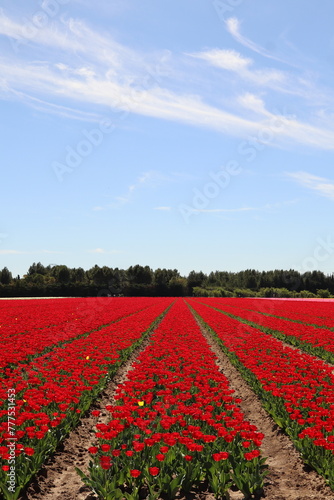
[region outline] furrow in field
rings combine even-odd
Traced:
[[[88,337],[79,339],[31,362],[28,366],[13,371],[8,379],[0,381],[3,387],[0,431],[0,437],[5,445],[10,436],[8,430],[6,400],[6,392],[10,387],[16,396],[15,430],[16,444],[16,476],[17,488],[21,488],[40,467],[46,458],[77,423],[80,418],[80,414],[88,409],[120,365],[140,343],[144,334],[170,304],[173,299],[165,299],[149,308],[99,331],[92,332]],[[0,482],[4,496],[9,498],[6,487],[6,470],[0,468]],[[8,448],[0,446],[0,456],[5,467],[8,460]]]
[[[0,376],[8,376],[6,368],[14,367],[17,363],[21,363],[25,364],[30,362],[34,359],[47,353],[60,346],[71,342],[83,336],[88,335],[93,331],[99,330],[115,322],[149,308],[153,304],[146,298],[143,300],[132,303],[129,301],[117,301],[117,299],[101,298],[96,302],[95,298],[79,302],[76,301],[75,312],[69,312],[73,309],[66,309],[66,320],[55,326],[35,329],[31,328],[32,322],[29,322],[27,331],[14,334],[6,328],[1,328],[0,343]],[[69,306],[66,300],[60,303],[57,301],[58,306]],[[15,318],[16,314],[20,315],[18,310],[12,318],[17,319],[23,319],[19,317]],[[55,314],[59,316],[59,312],[55,306]],[[41,308],[45,306],[39,302]]]
[[[333,500],[334,496],[332,491],[321,476],[311,469],[306,467],[291,440],[277,425],[272,418],[264,409],[259,398],[237,369],[230,361],[226,354],[222,350],[218,340],[199,322],[203,334],[207,340],[211,348],[218,358],[218,365],[229,381],[231,389],[235,391],[234,396],[240,399],[239,405],[247,420],[265,434],[260,448],[263,456],[267,457],[268,473],[264,486],[264,497],[268,500],[319,500]]]
[[[265,409],[271,414],[275,421],[290,436],[304,461],[325,477],[326,481],[334,488],[334,382],[333,367],[315,357],[283,345],[280,341],[265,333],[243,324],[195,300],[188,299],[189,303],[216,335],[225,352],[259,396]]]
[[[308,325],[292,322],[271,316],[267,316],[254,311],[247,310],[236,306],[230,307],[222,301],[208,301],[196,299],[201,303],[213,308],[223,313],[232,318],[236,319],[275,337],[301,349],[309,354],[314,355],[334,365],[334,332],[324,328],[319,328]]]
[[[309,324],[316,327],[322,327],[330,329],[334,329],[334,321],[333,317],[334,313],[334,300],[328,300],[324,302],[318,299],[305,301],[301,300],[292,300],[288,299],[282,300],[268,299],[241,299],[243,307],[259,312],[267,313],[274,316],[293,321]]]
[[[209,301],[213,304],[221,304],[232,309],[236,308],[240,308],[247,311],[253,311],[262,314],[276,317],[293,322],[297,322],[306,324],[320,328],[334,329],[334,300],[322,301],[318,299],[310,300],[275,299],[261,298],[210,298]]]
[[[126,361],[122,364],[88,412],[84,415],[79,424],[58,448],[54,455],[48,459],[41,469],[40,473],[32,480],[24,494],[18,500],[97,500],[98,498],[90,488],[84,485],[75,469],[77,467],[87,473],[91,457],[87,450],[98,443],[94,431],[97,422],[105,424],[109,421],[110,415],[106,409],[107,405],[115,402],[114,397],[117,386],[125,381],[128,372],[138,356],[148,345],[152,334],[162,320],[163,314],[154,327]]]
[[[117,388],[114,404],[107,407],[112,417],[106,426],[98,426],[99,446],[91,451],[94,461],[84,479],[85,483],[95,489],[102,498],[149,498],[181,496],[191,494],[196,496],[213,493],[216,498],[221,498],[227,491],[235,498],[242,498],[235,495],[235,490],[240,490],[246,495],[258,493],[262,489],[264,468],[259,449],[263,436],[256,427],[245,420],[239,406],[239,400],[233,397],[229,382],[216,363],[217,359],[202,334],[193,316],[183,300],[179,299],[170,310],[152,336],[146,349],[141,353],[124,383]]]

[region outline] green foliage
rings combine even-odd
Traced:
[[[171,296],[185,296],[187,293],[187,282],[186,278],[176,277],[174,277],[169,281],[168,286],[170,293]]]
[[[29,268],[28,272],[28,276],[31,276],[37,274],[41,275],[45,275],[47,273],[47,269],[39,262],[37,263],[33,263]]]
[[[130,266],[127,271],[127,275],[128,279],[131,284],[135,284],[148,285],[152,283],[153,279],[153,274],[152,269],[148,266],[134,265],[136,266]]]
[[[234,291],[234,296],[237,297],[254,297],[256,296],[256,292],[252,290],[248,289],[244,289],[236,288]]]
[[[293,292],[290,291],[286,288],[279,288],[267,287],[265,288],[261,288],[258,293],[259,298],[260,297],[275,297],[280,298],[289,297],[293,297]]]
[[[307,290],[303,290],[297,295],[301,298],[316,298],[317,296],[313,293]]]
[[[203,288],[196,286],[197,287],[193,287],[192,292],[193,290],[193,296],[198,297],[209,297],[208,290],[207,290]]]
[[[39,262],[31,264],[26,275],[13,279],[11,272],[5,266],[0,273],[0,296],[8,297],[21,296],[160,296],[237,297],[265,297],[282,298],[286,297],[315,298],[330,298],[334,296],[334,274],[325,276],[321,271],[306,272],[302,274],[292,269],[288,270],[259,271],[252,269],[248,269],[238,272],[212,271],[208,275],[201,271],[191,271],[187,277],[181,276],[177,269],[158,268],[154,271],[149,266],[131,265],[127,270],[96,265],[86,271],[82,268],[70,268],[65,265],[51,265],[45,266]]]
[[[317,292],[317,296],[323,298],[330,298],[332,297],[328,289],[318,289]]]
[[[8,285],[12,280],[12,275],[10,271],[9,271],[7,267],[4,267],[0,272],[0,283],[4,285]]]

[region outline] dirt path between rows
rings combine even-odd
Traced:
[[[160,320],[138,348],[134,350],[129,359],[121,366],[116,375],[109,383],[98,399],[91,407],[87,415],[82,417],[80,424],[63,442],[52,457],[47,460],[40,471],[31,482],[26,491],[18,500],[97,500],[98,498],[89,487],[85,486],[75,469],[77,467],[87,474],[90,457],[87,449],[98,444],[94,431],[96,423],[107,423],[110,419],[110,413],[105,409],[106,405],[113,404],[115,391],[118,385],[123,383],[136,358],[149,344],[151,336],[162,320]],[[101,410],[99,418],[91,416],[91,410]]]
[[[263,456],[267,457],[267,462],[269,473],[266,479],[264,491],[264,499],[269,500],[334,500],[334,493],[325,482],[323,478],[304,464],[301,459],[291,440],[282,431],[263,408],[259,399],[242,377],[239,372],[231,363],[228,358],[221,350],[218,343],[202,325],[200,325],[203,335],[218,358],[218,365],[223,373],[229,380],[231,389],[235,390],[234,397],[239,397],[242,401],[239,405],[248,421],[252,424],[256,425],[259,430],[265,434],[261,448]]]
[[[265,435],[261,448],[269,466],[269,470],[264,491],[264,499],[269,500],[334,500],[334,495],[321,476],[304,466],[290,439],[282,432],[263,408],[258,398],[250,388],[210,334],[201,325],[201,329],[211,348],[218,357],[218,365],[229,381],[231,388],[235,390],[234,396],[242,400],[240,406],[247,420],[258,427]],[[91,408],[89,413],[83,417],[79,425],[61,445],[54,455],[48,459],[19,500],[98,500],[97,496],[87,487],[83,483],[75,471],[75,466],[87,473],[90,458],[87,449],[97,444],[94,430],[96,422],[105,423],[109,421],[109,413],[105,410],[105,406],[114,402],[114,394],[117,386],[125,380],[127,375],[139,353],[144,350],[149,343],[153,330],[140,347],[134,351],[129,359],[119,370],[116,375],[103,392],[100,398]],[[191,500],[214,500],[214,495],[203,492],[191,495]],[[244,496],[239,492],[230,492],[231,500],[241,500]],[[101,410],[100,418],[91,417],[92,409]],[[178,500],[183,500],[178,496]]]

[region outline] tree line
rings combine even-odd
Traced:
[[[0,272],[0,297],[40,296],[161,296],[250,297],[254,296],[271,297],[334,297],[334,274],[326,275],[320,271],[316,271],[301,273],[295,270],[283,270],[261,271],[250,269],[237,272],[223,271],[214,271],[206,274],[201,271],[192,271],[186,276],[182,276],[177,269],[160,269],[153,270],[148,266],[134,265],[125,270],[106,266],[101,267],[96,265],[86,271],[82,268],[70,268],[65,265],[51,265],[45,266],[39,262],[31,265],[23,277],[18,276],[14,278],[8,268],[4,267]]]

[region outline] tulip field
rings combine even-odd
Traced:
[[[334,498],[334,302],[227,298],[119,297],[82,298],[0,301],[0,500],[58,499],[67,500],[162,499],[213,498],[220,499],[265,498],[269,499]],[[66,463],[66,446],[84,422],[89,422],[81,459],[67,467],[67,479],[63,481],[61,467],[57,469],[59,487],[49,491],[42,483],[55,456]],[[291,474],[280,492],[275,464],[284,447],[288,449],[284,474]],[[305,496],[300,479],[293,483],[293,452],[301,463],[301,477],[312,478],[307,488],[310,496]],[[71,484],[71,473],[82,486],[67,492],[65,483]],[[278,441],[268,445],[270,424]],[[248,404],[251,399],[260,406],[266,417],[261,416],[257,406]],[[287,444],[279,448],[283,434]]]

